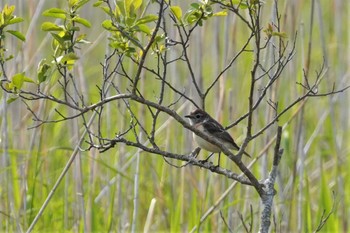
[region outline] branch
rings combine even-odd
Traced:
[[[334,213],[335,209],[335,194],[333,190],[333,203],[331,211],[326,215],[325,214],[326,210],[324,208],[318,227],[317,225],[317,229],[314,231],[315,233],[320,231],[323,227],[331,215]]]
[[[134,80],[133,88],[132,89],[132,93],[134,93],[135,94],[137,90],[137,86],[138,82],[140,79],[140,77],[143,65],[145,63],[147,54],[153,43],[159,29],[162,18],[163,10],[164,0],[161,0],[160,3],[159,11],[158,16],[158,20],[155,28],[147,45],[146,46],[142,51],[143,52],[141,57],[140,60],[140,65],[137,70]]]
[[[119,143],[123,143],[126,145],[138,148],[144,151],[148,152],[152,154],[157,154],[169,158],[184,161],[189,163],[194,166],[196,166],[207,169],[215,173],[226,176],[227,178],[232,179],[244,184],[252,186],[253,185],[248,179],[229,170],[217,166],[210,162],[206,162],[204,163],[196,159],[194,155],[199,151],[195,150],[188,155],[177,154],[162,150],[158,148],[150,148],[139,142],[134,142],[127,140],[123,138],[118,137],[114,139],[108,141],[110,142],[104,146],[93,146],[100,150],[103,152],[113,147]]]
[[[220,211],[220,216],[224,223],[226,227],[230,233],[233,233],[233,231],[228,224],[223,215],[222,211]]]
[[[273,166],[268,178],[265,181],[264,194],[261,198],[263,207],[263,210],[261,216],[261,220],[259,232],[262,233],[268,233],[271,222],[270,219],[272,210],[273,200],[274,196],[276,192],[274,188],[274,185],[277,174],[278,167],[281,157],[283,153],[283,149],[280,149],[281,138],[282,134],[282,128],[280,125],[277,130],[276,146],[275,147],[274,153]]]
[[[254,36],[253,32],[249,37],[246,42],[238,53],[234,56],[226,67],[218,74],[216,78],[204,93],[204,97],[206,97],[210,91],[215,85],[222,76],[232,65],[240,55],[244,52],[246,48],[249,44],[251,40]]]

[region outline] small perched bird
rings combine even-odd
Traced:
[[[190,120],[190,124],[199,130],[206,134],[215,138],[219,141],[226,147],[233,150],[240,150],[239,146],[235,143],[233,139],[220,123],[213,119],[209,114],[204,111],[200,109],[196,109],[188,115],[184,116]],[[201,148],[214,153],[219,153],[219,157],[218,166],[220,161],[220,155],[221,149],[217,146],[207,141],[194,133],[193,134],[194,138],[200,148]],[[251,157],[247,152],[242,152],[249,157]],[[205,161],[210,158],[210,155]]]

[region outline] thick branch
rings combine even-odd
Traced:
[[[270,219],[272,210],[273,200],[274,196],[276,192],[274,188],[274,185],[277,174],[278,166],[284,149],[280,149],[280,145],[282,133],[282,128],[280,125],[277,130],[276,147],[275,145],[274,155],[273,166],[269,176],[264,183],[265,184],[264,191],[264,195],[261,196],[263,209],[262,211],[261,218],[261,223],[259,231],[261,233],[268,233],[271,222]]]

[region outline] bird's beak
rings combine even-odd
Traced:
[[[187,115],[184,117],[189,118],[190,118],[190,119],[194,117],[191,115]]]

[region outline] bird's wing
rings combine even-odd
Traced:
[[[239,150],[239,146],[236,144],[231,136],[218,122],[212,120],[210,121],[204,121],[203,124],[204,129],[207,130],[208,134],[213,135],[225,142],[232,144],[232,145],[235,149]]]

